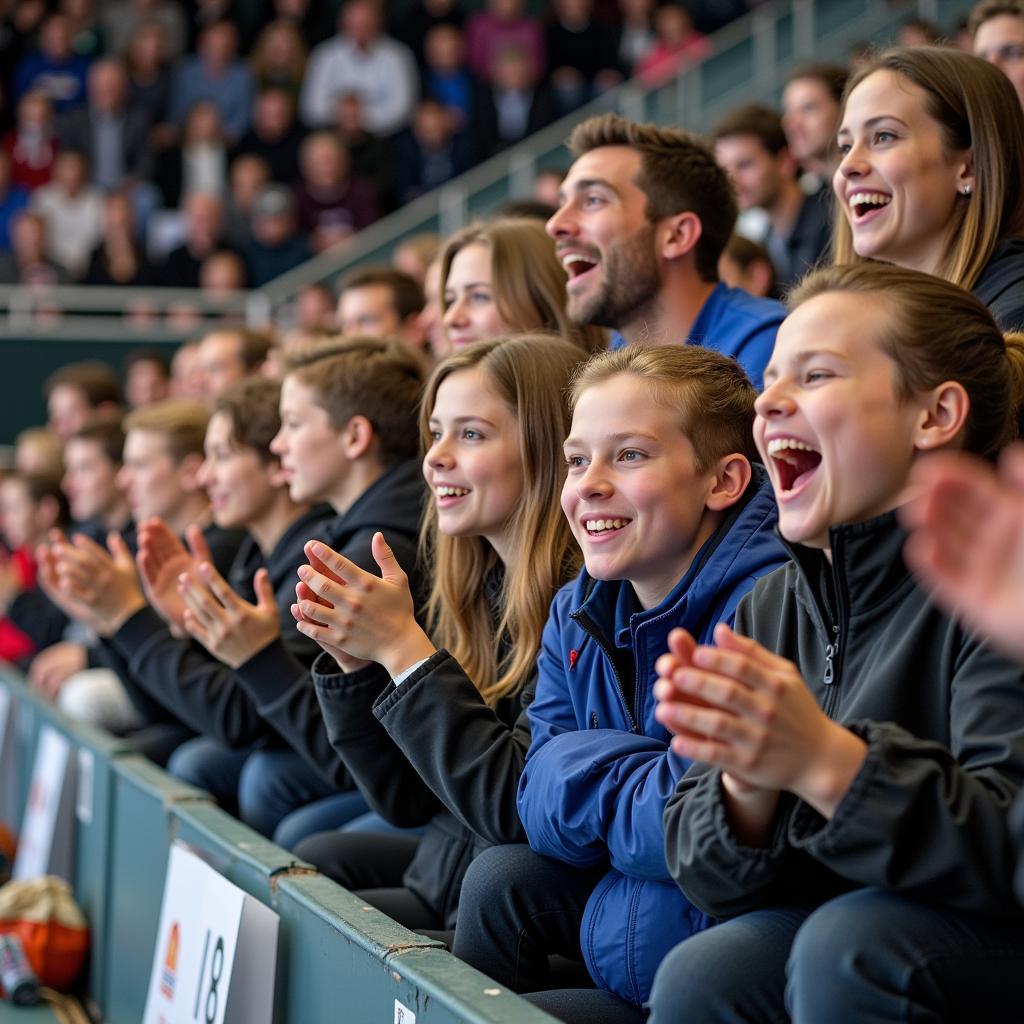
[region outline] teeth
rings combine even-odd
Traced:
[[[622,528],[630,521],[627,519],[616,519],[589,520],[584,524],[587,531],[593,533]]]
[[[771,455],[783,450],[791,449],[815,452],[815,448],[799,440],[788,438],[782,438],[769,441],[767,445],[768,453]]]
[[[857,192],[852,194],[848,198],[848,204],[851,208],[862,205],[881,206],[887,205],[891,200],[891,196],[880,193],[872,192]]]
[[[435,490],[438,497],[453,496],[463,496],[469,493],[469,490],[463,488],[448,486],[438,486]]]
[[[594,264],[594,260],[588,258],[578,253],[569,253],[561,256],[561,263],[564,269],[568,270],[570,266],[576,263]]]

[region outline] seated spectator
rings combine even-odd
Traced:
[[[469,226],[449,239],[442,253],[439,289],[442,311],[443,354],[487,338],[523,332],[551,331],[591,353],[604,349],[608,340],[600,328],[575,324],[567,311],[566,293],[567,275],[541,222],[529,219],[501,219]]]
[[[789,76],[782,97],[782,123],[790,153],[806,175],[801,184],[810,195],[821,189],[828,190],[839,156],[835,137],[839,126],[842,98],[848,76],[846,68],[829,64],[799,65]]]
[[[132,519],[128,503],[117,482],[117,476],[122,464],[124,433],[118,419],[96,419],[70,436],[65,444],[65,467],[62,483],[76,527],[97,539],[104,538],[111,531],[124,532]]]
[[[47,225],[48,251],[53,260],[65,270],[70,279],[77,280],[85,275],[92,253],[102,235],[104,203],[101,191],[89,184],[89,168],[85,155],[73,150],[64,150],[57,157],[51,182],[36,189],[32,194],[31,209],[42,217]]]
[[[307,48],[317,45],[332,35],[336,19],[331,5],[322,5],[313,3],[309,0],[272,0],[271,4],[273,18],[288,21],[295,25],[300,31]]]
[[[649,87],[657,87],[667,82],[686,68],[702,60],[710,54],[712,48],[706,37],[695,29],[689,12],[678,3],[668,3],[655,10],[654,19],[657,41],[654,47],[635,69],[637,76]]]
[[[594,0],[555,0],[551,8],[551,17],[546,34],[546,46],[549,79],[560,115],[568,113],[621,82],[622,76],[616,51],[616,36],[611,26],[594,16]]]
[[[315,252],[320,252],[347,239],[379,217],[377,197],[372,185],[351,173],[351,160],[347,148],[333,132],[321,131],[307,137],[300,150],[301,181],[297,189],[297,195],[300,225],[310,234],[310,242]]]
[[[429,231],[412,237],[396,246],[392,259],[392,265],[415,279],[422,287],[430,267],[440,255],[442,244],[440,236]]]
[[[0,252],[9,252],[11,248],[11,222],[15,215],[28,205],[30,193],[27,189],[11,181],[11,155],[6,149],[0,149]]]
[[[233,250],[219,250],[212,253],[203,260],[199,269],[199,286],[205,295],[210,296],[230,297],[249,286],[247,267],[241,255]],[[230,316],[243,316],[240,311]]]
[[[897,38],[897,45],[903,47],[932,47],[940,45],[943,41],[943,36],[941,31],[935,23],[923,18],[911,18],[904,22],[900,27]]]
[[[555,104],[547,87],[533,75],[528,55],[522,50],[511,49],[500,52],[496,57],[490,78],[490,87],[485,90],[475,131],[480,157],[493,155],[518,142],[549,124],[555,118]]]
[[[55,432],[45,427],[35,427],[20,431],[15,440],[14,468],[26,474],[61,477],[64,471],[63,450],[63,442]]]
[[[197,39],[195,56],[183,59],[176,72],[171,97],[170,120],[181,129],[184,125],[186,115],[197,102],[204,100],[213,103],[217,107],[227,144],[236,144],[248,128],[253,94],[253,83],[249,68],[238,57],[238,31],[230,21],[219,21],[204,28]]]
[[[1011,81],[1023,105],[1024,103],[1024,4],[1018,0],[984,0],[972,8],[968,26],[972,39],[972,50],[974,54],[996,65]]]
[[[464,37],[462,31],[455,25],[443,23],[431,29],[423,42],[424,57],[422,75],[423,96],[434,100],[444,105],[456,119],[456,131],[472,133],[474,121],[481,97],[479,87],[466,62]]]
[[[68,20],[71,39],[71,48],[74,53],[93,60],[101,55],[106,49],[105,35],[97,17],[95,0],[60,0],[59,10]]]
[[[278,19],[265,25],[255,43],[249,57],[249,61],[255,87],[262,92],[268,89],[285,91],[291,98],[293,103],[297,102],[303,79],[307,60],[307,48],[301,32],[293,22],[285,19]]]
[[[618,56],[620,65],[629,76],[635,75],[639,66],[651,53],[657,45],[658,39],[653,22],[654,0],[618,0],[620,20],[618,48]]]
[[[192,194],[201,193],[223,197],[226,191],[228,176],[228,145],[223,132],[218,109],[210,100],[200,100],[190,109],[186,117],[180,147],[164,151],[160,157],[154,179],[162,194],[164,206],[177,207]]]
[[[459,0],[417,0],[405,11],[395,26],[395,36],[411,50],[422,68],[426,66],[426,43],[433,30],[440,26],[448,26],[461,29],[465,18]]]
[[[279,185],[271,185],[261,192],[253,205],[251,217],[251,238],[242,250],[248,271],[248,286],[252,288],[260,287],[312,257],[313,253],[307,237],[299,228],[295,199],[291,190]]]
[[[154,271],[137,239],[134,210],[131,200],[123,193],[114,192],[103,200],[102,235],[99,245],[92,252],[84,278],[84,283],[97,285],[145,287],[159,283]]]
[[[180,5],[169,0],[114,0],[104,7],[103,25],[108,51],[115,55],[124,55],[127,51],[141,26],[154,24],[160,26],[166,59],[174,62],[186,52],[188,40],[188,29],[186,17]]]
[[[271,183],[271,170],[266,160],[253,154],[236,156],[232,161],[229,174],[229,187],[225,211],[225,239],[235,248],[240,251],[252,241],[252,217],[254,205],[258,197]]]
[[[129,45],[124,57],[128,86],[128,106],[144,115],[151,132],[151,143],[155,149],[164,149],[173,140],[173,129],[169,124],[170,98],[173,78],[168,55],[167,32],[159,22],[142,22],[131,35]]]
[[[67,271],[49,257],[50,245],[47,221],[39,214],[26,209],[15,216],[11,226],[12,249],[9,254],[0,253],[0,283],[23,285],[36,288],[42,288],[70,282]]]
[[[418,105],[411,128],[400,135],[396,143],[396,190],[399,203],[408,203],[470,169],[473,164],[469,138],[456,132],[456,122],[450,111],[435,100],[425,99]]]
[[[170,397],[201,401],[206,401],[206,377],[200,362],[199,342],[193,341],[183,343],[176,349],[171,362]]]
[[[212,404],[224,391],[247,377],[258,375],[272,347],[272,336],[262,332],[241,328],[214,331],[204,336],[199,343],[196,354],[196,369],[203,399]],[[183,369],[180,365],[178,371],[179,380],[188,380]]]
[[[63,147],[84,153],[89,163],[92,183],[107,192],[120,187],[128,180],[136,181],[149,178],[154,168],[153,153],[150,143],[151,124],[145,110],[129,103],[127,76],[123,65],[115,59],[106,58],[94,62],[89,70],[87,82],[88,104],[68,112],[58,120],[58,134]]]
[[[357,92],[362,98],[366,129],[377,135],[388,136],[408,125],[417,91],[417,78],[415,60],[407,47],[382,33],[379,7],[371,0],[349,0],[342,6],[338,24],[338,34],[317,46],[310,55],[300,101],[302,120],[307,126],[319,128],[329,125],[334,120],[338,96],[348,92]]]
[[[43,389],[47,407],[49,428],[64,441],[96,419],[117,418],[120,414],[120,388],[116,373],[106,364],[95,360],[65,365],[46,378]]]
[[[538,170],[535,174],[532,194],[531,198],[547,207],[556,210],[560,204],[559,193],[567,172],[565,168],[544,168]]]
[[[394,151],[391,141],[367,130],[364,117],[363,100],[358,93],[348,92],[341,95],[337,102],[335,131],[348,150],[353,174],[374,186],[382,212],[394,207]]]
[[[223,234],[223,204],[216,194],[194,192],[183,199],[185,221],[185,244],[170,252],[158,269],[160,284],[170,287],[194,288],[199,286],[199,272],[201,264],[210,255],[225,248]]]
[[[123,366],[124,382],[124,394],[129,410],[133,410],[146,407],[170,397],[170,370],[166,359],[160,351],[153,349],[134,349],[129,352],[125,358]]]
[[[481,83],[491,83],[501,55],[509,50],[514,50],[522,54],[526,64],[527,76],[531,81],[540,81],[547,70],[543,28],[535,17],[524,14],[524,0],[487,0],[484,8],[470,15],[466,22],[465,33],[466,52],[470,68]]]
[[[728,288],[739,288],[757,297],[778,298],[775,277],[775,271],[770,254],[764,246],[740,235],[734,234],[720,257],[718,266],[720,279]]]
[[[749,104],[733,110],[716,125],[712,133],[716,159],[732,181],[741,212],[759,208],[767,214],[768,228],[763,237],[757,239],[769,251],[780,289],[786,290],[827,255],[831,240],[832,197],[824,191],[812,196],[805,195],[797,180],[797,166],[788,148],[780,117],[773,109],[760,104]]]
[[[254,103],[250,128],[233,151],[235,158],[243,156],[256,156],[266,161],[270,174],[269,181],[291,186],[299,177],[299,152],[306,133],[297,122],[294,98],[285,90],[271,86],[259,92]]]
[[[397,338],[412,349],[424,349],[426,339],[418,326],[418,317],[423,308],[425,300],[421,287],[413,278],[399,270],[385,265],[365,267],[351,272],[342,280],[337,311],[337,322],[343,334],[350,337]]]
[[[335,314],[337,302],[334,292],[328,285],[319,283],[305,286],[299,290],[294,302],[294,315],[295,329],[303,333],[314,334],[336,330]]]
[[[10,181],[30,191],[49,181],[59,145],[59,141],[55,131],[52,105],[46,95],[37,91],[30,91],[18,101],[16,126],[4,139],[3,145],[11,160]]]
[[[50,15],[41,26],[38,39],[38,48],[25,56],[15,70],[12,90],[15,100],[19,100],[31,91],[39,91],[48,98],[55,113],[60,114],[84,102],[86,93],[86,80],[89,58],[74,52],[72,48],[71,25],[67,16],[58,13]]]

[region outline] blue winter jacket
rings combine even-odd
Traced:
[[[657,608],[640,611],[632,587],[624,581],[596,581],[585,573],[557,592],[543,636],[536,696],[528,711],[533,736],[518,791],[518,809],[531,846],[537,853],[583,867],[609,861],[610,868],[589,899],[581,927],[581,948],[593,981],[636,1005],[646,1001],[659,961],[675,945],[712,921],[691,905],[671,877],[664,859],[663,808],[690,763],[669,750],[670,735],[654,717],[655,660],[667,650],[667,635],[673,627],[686,627],[699,642],[710,642],[716,622],[732,622],[738,602],[758,579],[784,563],[788,557],[774,531],[778,513],[766,472],[755,465],[750,496],[702,547],[689,571]],[[628,706],[611,652],[613,645],[631,649],[636,670],[633,707]]]

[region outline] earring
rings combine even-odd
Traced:
[[[970,184],[965,184],[961,191],[964,196],[970,196],[972,190]]]

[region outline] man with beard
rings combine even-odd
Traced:
[[[735,357],[758,389],[785,310],[781,304],[726,287],[718,278],[718,260],[731,235],[738,210],[731,185],[706,146],[687,132],[634,123],[611,113],[587,119],[574,130],[567,143],[575,161],[560,189],[561,206],[547,225],[567,274],[568,313],[575,321],[616,329],[611,346],[697,343]]]

